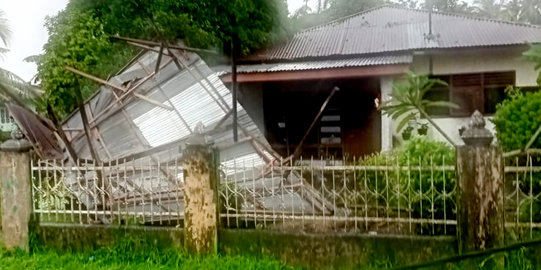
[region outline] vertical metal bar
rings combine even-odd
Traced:
[[[150,185],[149,191],[150,205],[150,222],[153,226],[154,222],[154,203],[155,199],[154,184],[153,176],[152,171],[153,171],[152,166],[152,162],[151,158],[148,158],[148,181]]]
[[[81,188],[81,180],[85,179],[87,178],[80,178],[83,177],[82,174],[81,164],[79,160],[77,160],[77,180],[78,184],[81,189],[81,193],[86,192],[86,197],[88,202],[90,199],[90,195],[87,190],[88,190],[88,183],[86,180],[86,186],[83,188]],[[79,214],[79,218],[80,224],[83,224],[83,218],[82,203],[80,200],[78,204]],[[85,212],[86,212],[87,223],[90,219],[89,210],[88,207]],[[84,198],[84,194],[79,197]]]
[[[97,183],[98,180],[100,180],[96,177],[92,181],[93,189],[95,190],[94,209],[94,217],[96,221],[99,220],[98,217],[98,212],[99,194],[100,192],[99,187],[99,183]],[[96,162],[94,158],[92,161],[92,168],[96,174],[96,176],[97,176]]]
[[[254,225],[257,229],[257,213],[256,211],[257,209],[256,204],[257,206],[256,189],[255,184],[256,180],[255,175],[256,171],[255,160],[256,159],[252,158],[252,166],[251,164],[252,170],[252,191],[253,209],[253,213]],[[264,183],[264,176],[262,176],[263,180],[262,180]]]
[[[376,211],[376,232],[379,231],[379,196],[381,196],[381,194],[379,194],[378,187],[378,171],[376,170],[374,171],[375,179],[375,193]]]
[[[238,180],[237,162],[237,158],[235,158],[234,161],[234,176],[235,180],[233,182],[234,187],[232,191],[234,196],[236,212],[235,218],[236,226],[237,230],[239,227],[239,217],[240,211],[239,204],[238,200],[239,192],[237,184]]]
[[[347,201],[344,197],[347,194],[352,194],[347,186],[348,180],[347,182],[346,171],[344,168],[343,173],[343,187],[342,185],[343,193],[342,197],[343,195],[344,208],[347,210],[351,209],[350,208]],[[344,226],[344,232],[347,232],[347,226],[349,222],[348,217],[348,211],[344,211],[344,221],[345,219]],[[347,163],[345,157],[343,157],[342,162],[343,160],[342,164],[345,166]]]
[[[53,163],[54,171],[53,169],[54,184],[53,189],[56,194],[53,194],[53,205],[55,212],[55,216],[56,222],[59,222],[61,217],[59,213],[62,201],[63,198],[60,198],[60,196],[64,195],[60,192],[58,192],[61,187],[60,186],[60,180],[57,174],[57,172],[59,172],[63,173],[62,168],[58,166],[57,165],[57,160],[53,158]],[[62,215],[64,219],[65,219],[65,215]]]
[[[365,206],[364,204],[365,220],[365,230],[368,230],[368,197],[369,195],[368,184],[367,170],[366,166],[363,166],[364,176],[364,191],[365,195],[364,200]],[[376,172],[377,174],[377,171]],[[377,198],[376,199],[377,201]]]
[[[519,174],[517,171],[515,174],[515,187],[516,203],[515,201],[516,209],[516,224],[517,230],[519,227],[520,213],[520,209],[519,190],[520,192],[519,185]],[[519,166],[518,157],[515,157],[515,164],[518,169]]]
[[[385,206],[387,230],[387,232],[390,232],[390,226],[389,222],[390,218],[390,203],[389,188],[390,190],[389,181],[389,163],[387,155],[385,155],[385,195],[386,199],[385,200],[386,205]]]
[[[443,205],[444,225],[444,235],[447,235],[447,218],[446,199],[447,195],[446,186],[446,174],[447,172],[445,168],[446,167],[445,156],[446,155],[442,155],[442,161],[443,167],[442,171],[443,177]]]
[[[397,220],[401,220],[401,197],[402,199],[401,187],[402,183],[400,177],[400,173],[401,173],[400,169],[400,164],[398,158],[396,160],[396,169],[395,167],[396,177],[395,181],[397,184],[397,198],[398,214],[398,218]],[[398,227],[402,228],[402,224],[400,224],[400,226]],[[400,221],[398,222],[401,223]]]
[[[100,162],[96,165],[100,167],[99,171],[101,171],[101,178],[102,178],[100,182],[101,186],[102,200],[102,211],[103,220],[105,220],[107,219],[106,215],[107,205],[106,198],[106,194],[107,190],[105,184],[106,186],[107,177],[104,171],[104,167],[101,162]]]
[[[419,162],[419,169],[418,167],[419,175],[419,188],[420,208],[420,219],[421,217],[420,225],[421,235],[423,232],[423,213],[422,215],[423,209],[423,204],[422,202],[423,198],[422,179],[422,171],[421,167],[422,167],[421,157],[418,158]]]
[[[45,172],[46,176],[44,180],[44,182],[47,182],[47,189],[49,189],[49,185],[48,182],[50,181],[50,177],[49,162],[45,162]],[[42,211],[45,210],[47,210],[47,221],[49,221],[50,223],[51,219],[50,207],[49,205],[48,209],[42,209]],[[46,199],[45,198],[45,195],[47,194],[43,194],[42,198]],[[43,189],[43,186],[42,187]]]
[[[529,169],[530,187],[529,191],[530,209],[530,238],[533,238],[533,204],[534,200],[533,191],[533,162],[532,158],[528,153],[527,158],[529,162]]]
[[[325,201],[326,203],[325,190],[325,174],[324,176],[325,168],[325,162],[324,164],[323,159],[320,155],[320,164],[322,164],[321,175],[321,187],[322,193],[321,191],[322,196],[323,204],[322,202],[323,214],[323,226],[326,227],[326,208]]]
[[[175,195],[177,207],[177,225],[180,225],[181,221],[181,205],[180,198],[179,198],[181,193],[180,184],[179,182],[184,182],[182,181],[184,180],[179,177],[179,167],[178,156],[176,156],[175,159],[174,163],[175,169],[175,177],[176,181],[174,182],[178,185],[175,188]],[[184,219],[183,217],[182,222]],[[182,194],[184,194],[183,191]],[[181,170],[182,172],[182,167]]]
[[[315,190],[314,183],[314,175],[315,173],[313,167],[313,156],[311,156],[310,162],[310,166],[311,184],[311,189],[314,190]],[[316,221],[315,223],[316,218],[315,207],[315,201],[316,200],[312,199],[312,221],[313,229],[315,232],[316,226]]]
[[[124,190],[124,194],[122,194],[124,198],[124,203],[123,201],[122,205],[125,210],[124,209],[124,214],[125,214],[123,218],[124,219],[126,224],[124,225],[128,226],[129,224],[129,207],[128,202],[130,193],[130,189],[128,188],[128,184],[127,177],[128,179],[127,168],[127,164],[126,159],[123,159],[123,170]],[[120,199],[119,202],[120,204]]]
[[[244,196],[244,200],[248,199],[247,195],[246,174],[246,168],[245,159],[242,159],[242,174],[243,188],[242,186]],[[248,219],[247,217],[243,217],[245,222],[245,228],[248,228]],[[239,208],[239,215],[241,212],[241,208]]]
[[[303,172],[303,166],[304,164],[302,156],[300,158],[300,181],[299,181],[301,184],[301,198],[303,203],[301,206],[301,227],[303,232],[305,229],[305,208],[304,203],[306,200],[304,193],[305,192],[305,188],[304,184],[305,184]]]
[[[285,222],[285,204],[284,195],[285,183],[283,165],[284,167],[283,158],[281,158],[280,163],[280,203],[281,201],[280,207],[282,219],[282,230],[284,230]]]
[[[32,159],[30,159],[31,171],[31,180],[30,178],[31,183],[31,187],[32,205],[32,214],[35,221],[37,219],[36,208],[37,210],[36,201],[37,203],[36,197],[35,178],[35,173],[34,160]]]
[[[275,198],[276,194],[275,193],[274,181],[275,183],[274,167],[274,163],[271,163],[271,180],[272,178],[271,185],[271,197],[274,198]],[[276,222],[276,216],[275,203],[273,203],[272,206],[272,212],[273,222],[273,226],[275,226]]]
[[[353,214],[354,220],[354,232],[358,232],[358,221],[357,217],[358,211],[358,200],[357,196],[359,196],[358,191],[358,187],[357,189],[358,184],[357,174],[357,161],[355,155],[353,158],[353,165],[354,163],[353,170],[353,187],[354,191],[353,192],[355,195],[353,203],[354,203],[354,216]]]
[[[134,225],[137,225],[137,213],[136,209],[137,205],[137,196],[136,191],[139,190],[140,194],[140,195],[143,199],[144,195],[144,189],[139,188],[139,189],[136,188],[137,184],[137,181],[135,177],[136,175],[136,165],[137,163],[134,157],[132,160],[132,179],[131,179],[133,183],[133,199],[132,197],[133,203],[133,213],[132,213],[134,221]],[[142,177],[143,179],[142,170],[143,162],[141,158],[139,161],[139,167],[140,165],[139,172],[139,176],[142,181]],[[142,202],[141,207],[141,213],[144,214],[144,205]]]
[[[336,189],[335,176],[334,155],[331,159],[333,165],[332,166],[331,174],[332,176],[332,195],[331,193],[333,200],[333,217],[332,215],[334,228],[335,229],[337,228],[337,224],[336,217],[337,219],[336,212],[337,214],[336,203],[336,196],[337,192]]]
[[[168,206],[167,208],[169,213],[168,214],[168,225],[171,225],[173,217],[172,215],[171,202],[172,192],[174,187],[170,187],[172,183],[166,181],[167,191],[167,202]],[[166,173],[165,177],[169,177],[167,176],[170,175],[170,159],[168,159],[166,163],[166,170],[165,168]],[[217,217],[218,221],[220,217],[218,215]],[[218,192],[218,190],[215,191]],[[177,177],[176,175],[175,178]]]
[[[163,188],[162,187],[162,182],[161,171],[160,162],[161,164],[160,156],[157,156],[157,167],[156,174],[158,178],[158,193],[157,191],[158,197],[158,205],[160,210],[161,208],[160,212],[162,212],[167,208],[163,207],[162,200],[161,200]],[[159,215],[159,224],[162,225],[163,225],[163,216],[164,214],[163,213]],[[167,176],[168,175],[164,176],[167,177]]]
[[[433,155],[430,156],[430,161],[431,179],[430,177],[431,183],[431,207],[432,227],[432,233],[434,236],[435,232],[435,209],[434,204],[435,206],[434,188],[435,190],[434,183],[434,172]]]
[[[410,157],[408,153],[407,158],[407,165],[408,183],[407,187],[408,191],[408,197],[407,195],[408,201],[408,216],[409,232],[412,233],[412,211],[413,213],[412,204],[412,197],[411,193],[412,189],[411,180],[411,170]]]

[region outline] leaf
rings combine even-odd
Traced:
[[[425,104],[425,107],[446,107],[456,109],[460,109],[460,106],[454,103],[446,101],[430,101]]]
[[[401,120],[398,124],[395,131],[400,132],[409,121],[415,119],[415,115],[412,113],[406,116],[402,119]]]

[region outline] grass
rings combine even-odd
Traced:
[[[120,269],[244,269],[293,269],[276,260],[239,256],[222,256],[218,255],[202,257],[203,256],[191,256],[182,251],[178,251],[173,249],[161,250],[155,248],[147,247],[146,250],[140,250],[135,246],[129,243],[123,243],[114,247],[108,248],[101,248],[94,251],[78,252],[59,252],[47,249],[36,249],[30,253],[19,251],[9,252],[4,250],[0,250],[0,269],[75,269],[79,270],[84,269],[105,269],[109,270]]]

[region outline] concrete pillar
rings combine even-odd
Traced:
[[[394,131],[392,120],[389,116],[382,114],[381,119],[381,151],[387,151],[393,149],[393,129]],[[380,88],[381,100],[385,100],[389,99],[392,92],[393,77],[380,77]]]
[[[24,139],[22,133],[18,130],[12,132],[12,138],[0,145],[0,215],[1,219],[0,238],[0,244],[9,251],[17,248],[28,251],[29,247],[29,224],[32,210],[31,185],[31,176],[29,151],[31,147],[30,143]]]
[[[477,110],[473,115],[469,127],[460,134],[466,145],[457,148],[457,230],[460,253],[476,250],[482,250],[502,246],[504,242],[504,166],[502,154],[500,147],[490,145],[493,138],[492,134],[484,127],[485,122],[481,114]]]
[[[182,161],[184,177],[185,219],[184,217],[185,235],[185,249],[194,254],[217,254],[218,238],[217,234],[218,224],[218,219],[217,206],[218,198],[216,170],[216,158],[215,153],[203,134],[204,129],[201,125],[196,128],[196,133],[188,140],[187,145],[183,152]]]

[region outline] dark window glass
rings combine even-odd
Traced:
[[[505,98],[506,97],[505,92],[506,87],[502,86],[498,87],[485,87],[484,90],[484,113],[487,114],[491,114],[495,113],[496,109],[496,105],[502,102]]]

